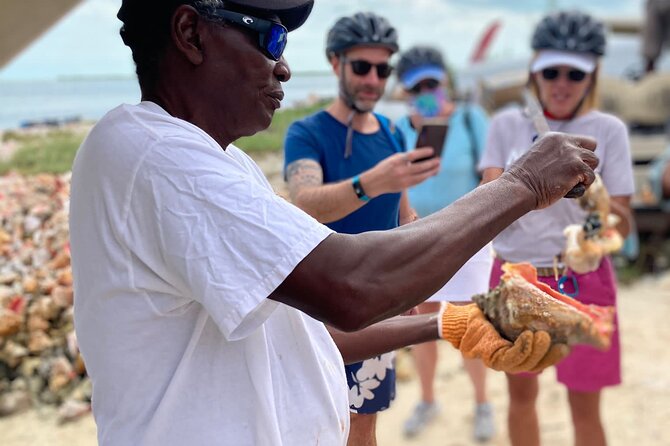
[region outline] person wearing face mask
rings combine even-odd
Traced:
[[[404,144],[408,149],[415,147],[422,123],[428,119],[441,118],[449,125],[441,156],[440,170],[438,174],[409,189],[408,194],[410,203],[421,219],[442,209],[477,187],[481,178],[477,165],[484,149],[488,120],[483,110],[475,104],[457,103],[451,98],[455,91],[452,80],[440,50],[429,46],[415,46],[402,53],[397,66],[397,76],[412,112],[395,123],[404,138]],[[488,283],[493,259],[490,246],[486,246],[464,265],[446,286],[427,301],[417,307],[419,314],[432,313],[439,310],[441,301],[469,302],[473,295],[488,291]],[[434,380],[437,363],[437,343],[429,342],[412,347],[421,386],[421,400],[404,426],[404,436],[412,437],[420,433],[427,424],[436,418],[440,408],[434,397]],[[494,435],[495,429],[492,408],[486,397],[486,368],[479,359],[463,359],[475,391],[474,438],[478,441],[487,441]]]
[[[596,153],[602,161],[597,169],[611,197],[612,212],[622,218],[616,228],[625,238],[630,228],[630,200],[634,190],[630,146],[626,127],[621,120],[596,110],[599,61],[605,52],[606,40],[603,24],[586,14],[578,12],[558,12],[542,19],[535,29],[532,39],[532,48],[535,52],[529,71],[529,88],[539,101],[552,131],[568,132],[596,137],[599,143]],[[526,215],[511,225],[494,239],[493,246],[498,257],[494,263],[490,287],[498,286],[503,261],[530,262],[537,268],[540,280],[558,290],[559,282],[566,282],[564,290],[582,303],[616,307],[616,280],[610,259],[604,256],[597,270],[584,274],[578,274],[565,268],[559,256],[565,245],[564,228],[571,224],[584,224],[586,213],[575,200],[564,198],[546,209]],[[576,445],[602,446],[607,442],[600,414],[601,392],[603,388],[620,384],[621,375],[619,333],[617,328],[614,333],[610,350],[601,351],[585,346],[576,346],[568,357],[556,367],[558,381],[567,387]],[[498,178],[512,163],[526,152],[538,135],[529,117],[520,108],[502,110],[492,119],[484,155],[481,164],[484,183]],[[511,442],[513,446],[538,445],[540,441],[539,425],[535,407],[538,391],[538,376],[530,374],[507,374],[510,402],[508,420]]]

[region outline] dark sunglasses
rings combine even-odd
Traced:
[[[228,22],[255,31],[259,37],[258,47],[269,57],[276,61],[280,59],[285,49],[287,42],[288,30],[281,24],[268,20],[260,19],[246,14],[242,14],[230,11],[220,8],[212,8],[203,13],[206,17]]]
[[[562,70],[555,68],[547,68],[542,70],[542,75],[543,79],[551,81],[558,79],[560,74]],[[587,73],[583,71],[575,69],[570,69],[572,70],[567,71],[567,77],[570,81],[575,82],[580,82],[584,80]]]
[[[393,67],[387,63],[373,64],[367,61],[363,60],[344,60],[351,65],[353,73],[359,76],[364,76],[368,74],[373,66],[376,68],[377,77],[380,79],[386,79],[391,75],[393,71]]]
[[[426,79],[421,81],[408,90],[412,93],[418,95],[424,90],[434,90],[438,88],[440,84],[440,81],[433,79]]]

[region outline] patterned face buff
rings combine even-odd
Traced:
[[[447,101],[447,97],[444,89],[440,88],[434,90],[421,93],[412,97],[411,105],[415,112],[421,116],[427,118],[438,116],[443,106]]]

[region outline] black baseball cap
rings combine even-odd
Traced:
[[[171,17],[177,7],[183,4],[192,5],[197,2],[193,0],[123,0],[117,15],[118,19],[123,22],[122,37],[125,31],[135,34],[140,33],[146,37],[151,33],[160,29],[168,24]],[[222,6],[233,11],[242,12],[262,18],[275,15],[289,31],[296,29],[304,23],[313,8],[314,0],[237,0],[222,2]]]

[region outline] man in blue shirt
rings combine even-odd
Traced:
[[[335,231],[348,234],[391,229],[416,219],[406,197],[406,189],[436,174],[439,168],[438,159],[414,162],[431,154],[433,149],[423,148],[405,154],[401,136],[395,133],[387,118],[373,113],[373,108],[384,93],[386,82],[393,70],[388,61],[398,48],[396,31],[386,19],[373,13],[358,13],[352,16],[340,18],[328,33],[326,54],[339,81],[339,97],[325,109],[294,124],[288,130],[285,143],[285,173],[292,202]],[[374,358],[346,366],[351,415],[350,445],[375,445],[376,413],[388,408],[395,394],[395,375],[392,352]]]

